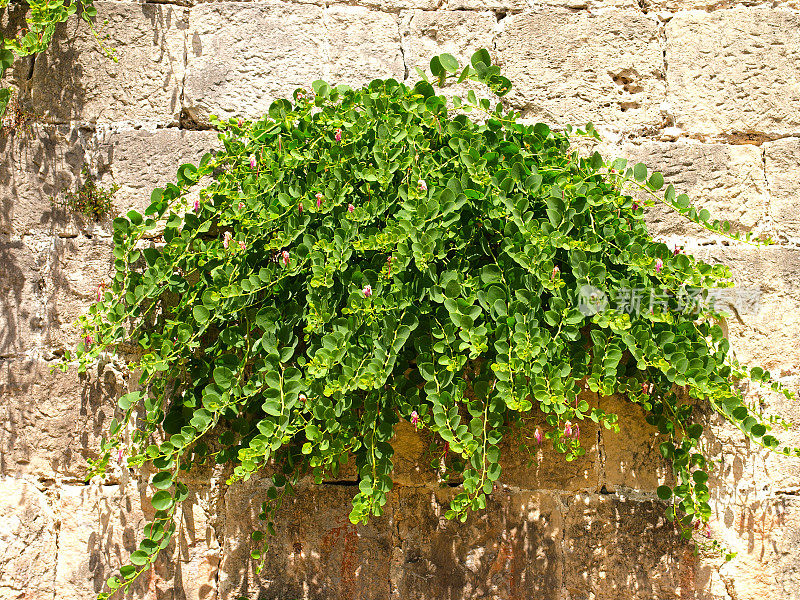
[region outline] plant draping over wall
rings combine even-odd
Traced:
[[[576,132],[520,123],[517,114],[468,92],[465,98],[437,95],[434,87],[462,81],[483,83],[500,96],[511,87],[482,49],[462,71],[452,55],[431,60],[432,81],[425,77],[412,87],[388,78],[357,90],[314,81],[313,92],[298,89],[291,100],[277,100],[260,121],[215,120],[223,148],[179,169],[176,183],[155,191],[145,214],[132,211],[114,221],[114,273],[98,290],[98,300],[81,320],[85,340],[64,361],[85,370],[106,352],[127,355],[139,377],[138,388],[119,398],[120,416],[112,422],[94,471],[101,474],[113,457],[135,467],[151,466],[155,517],[139,546],[100,598],[128,587],[170,542],[176,508],[188,493],[178,474],[205,462],[231,465],[229,484],[249,477],[270,463],[273,482],[260,514],[266,533],[272,532],[274,512],[302,475],[319,481],[353,458],[360,478],[350,517],[355,524],[381,513],[392,484],[393,429],[401,418],[428,429],[449,447],[450,465],[464,480],[446,515],[464,521],[469,511],[482,509],[501,475],[499,443],[505,434],[537,410],[543,420],[529,439],[554,445],[569,461],[583,454],[579,427],[586,418],[612,429],[617,419],[579,395],[586,388],[603,395],[618,394],[639,405],[664,436],[660,451],[674,466],[675,486],[657,489],[686,538],[710,516],[707,461],[698,445],[704,428],[692,419],[693,404],[711,407],[757,444],[790,455],[799,449],[782,447],[771,432],[778,419],[745,402],[737,383],[748,379],[791,395],[760,368],[746,369],[733,359],[713,306],[699,301],[688,311],[686,298],[702,299],[710,289],[732,285],[727,267],[706,264],[652,239],[644,223],[644,207],[660,201],[698,225],[737,239],[750,240],[696,207],[643,165],[581,156],[570,147],[570,135],[597,136],[591,125]],[[660,304],[641,311],[620,310],[607,302],[633,289],[659,295]],[[253,541],[267,540],[265,532],[255,531]]]

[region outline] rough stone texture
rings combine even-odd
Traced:
[[[12,235],[17,238],[33,230],[65,231],[76,221],[86,220],[52,205],[52,197],[61,198],[63,190],[74,190],[82,180],[81,173],[83,165],[92,162],[92,140],[88,131],[68,126],[41,126],[37,125],[15,131],[12,135],[0,135],[0,234]]]
[[[691,11],[678,13],[666,26],[667,42],[668,88],[676,125],[692,133],[716,135],[757,134],[781,135],[800,133],[800,39],[796,34],[800,24],[800,14],[791,11],[741,8],[711,12]]]
[[[561,546],[564,522],[559,503],[549,494],[498,490],[487,504],[487,510],[470,516],[463,525],[443,518],[453,491],[445,489],[420,493],[398,492],[395,516],[397,539],[392,549],[391,598],[401,600],[422,600],[430,598],[475,599],[529,599],[554,600],[562,598],[561,589],[565,570]]]
[[[282,532],[280,536],[271,540],[261,575],[255,572],[255,563],[249,557],[252,548],[258,547],[249,540],[250,532],[264,525],[256,518],[270,481],[252,480],[228,489],[225,496],[222,562],[220,569],[219,594],[222,599],[246,595],[272,600],[287,598],[323,599],[332,597],[374,599],[389,598],[390,536],[389,517],[373,518],[366,526],[349,523],[350,500],[358,488],[351,486],[325,486],[315,489],[301,488],[297,496],[288,498],[275,519],[276,527]]]
[[[31,100],[34,111],[48,119],[60,122],[71,120],[87,122],[148,122],[169,123],[175,121],[179,110],[184,61],[184,49],[187,24],[185,9],[176,6],[119,2],[96,2],[98,24],[109,22],[100,30],[111,37],[103,43],[118,50],[118,62],[113,62],[106,57],[84,23],[75,18],[58,27],[51,47],[36,60],[31,83]]]
[[[777,232],[795,239],[800,236],[800,212],[797,207],[800,202],[800,138],[794,137],[764,144],[764,152],[765,168],[770,200],[769,205],[769,212]]]
[[[58,548],[58,523],[49,498],[29,480],[13,476],[0,476],[0,599],[5,600],[52,597],[54,593],[54,579]]]
[[[726,320],[733,348],[738,359],[745,364],[760,365],[779,376],[796,375],[800,364],[800,349],[797,343],[797,334],[800,317],[800,298],[797,291],[800,287],[800,274],[796,267],[800,258],[800,249],[776,246],[758,247],[738,244],[733,246],[700,246],[689,250],[695,256],[713,264],[722,263],[730,266],[735,286],[727,295],[727,310],[732,316]],[[750,289],[756,294],[760,289],[761,295],[756,304],[749,307],[748,296]]]
[[[639,144],[623,144],[620,155],[628,159],[630,166],[638,162],[645,163],[650,171],[660,171],[664,176],[665,182],[673,184],[677,194],[686,193],[696,206],[708,209],[715,219],[730,221],[735,231],[762,231],[769,212],[770,201],[765,180],[761,148],[751,145],[736,145],[691,142],[685,143],[646,142]],[[657,200],[654,206],[646,210],[647,223],[652,234],[664,240],[667,236],[678,236],[682,238],[717,238],[715,234],[687,220]],[[658,195],[663,197],[663,190]]]
[[[202,121],[210,114],[256,118],[265,113],[276,98],[289,97],[297,87],[309,88],[311,81],[324,77],[325,47],[325,31],[322,8],[312,5],[276,2],[252,3],[221,2],[201,4],[192,10],[189,23],[187,72],[184,93],[184,109],[196,119]],[[269,36],[260,34],[269,30]]]
[[[107,188],[114,183],[120,186],[113,198],[115,212],[122,214],[133,208],[142,212],[149,206],[152,189],[176,182],[177,168],[184,163],[197,164],[205,153],[219,147],[218,133],[210,131],[190,131],[173,128],[152,131],[128,129],[105,132],[98,144],[98,169],[102,174],[99,183]]]
[[[498,61],[515,86],[508,97],[511,105],[521,111],[526,118],[561,124],[571,123],[581,125],[590,121],[599,126],[617,130],[642,131],[662,125],[661,103],[665,100],[664,66],[657,23],[638,12],[613,10],[596,13],[553,10],[528,12],[510,17],[497,41]]]
[[[111,366],[104,368],[100,377],[95,372],[90,382],[73,372],[51,371],[52,362],[0,359],[0,422],[0,472],[5,473],[26,474],[46,480],[65,478],[72,480],[82,480],[88,472],[87,458],[95,456],[100,438],[114,414],[113,399],[120,395],[122,379]]]

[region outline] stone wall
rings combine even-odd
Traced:
[[[747,229],[773,234],[779,243],[766,249],[723,243],[670,214],[652,210],[648,218],[659,237],[685,240],[691,253],[731,265],[738,286],[762,289],[759,313],[737,313],[727,326],[739,359],[762,363],[796,389],[800,378],[800,208],[800,5],[797,1],[669,0],[370,0],[349,3],[260,1],[202,2],[161,0],[153,3],[97,2],[99,22],[120,62],[105,60],[83,23],[61,25],[47,54],[19,61],[6,78],[33,119],[28,125],[6,124],[0,144],[0,599],[89,600],[133,549],[150,510],[145,482],[121,470],[102,483],[84,484],[87,465],[126,381],[118,365],[104,364],[87,378],[50,371],[55,361],[76,339],[72,322],[87,307],[110,266],[110,222],[93,223],[51,206],[50,197],[77,183],[84,164],[106,185],[117,183],[116,210],[147,206],[150,190],[171,180],[179,164],[199,158],[217,139],[203,128],[209,114],[260,116],[272,100],[318,78],[358,85],[377,76],[406,77],[435,53],[450,52],[463,59],[482,46],[490,49],[516,86],[507,101],[527,118],[556,124],[594,122],[604,135],[603,151],[648,163],[700,203]],[[622,432],[584,431],[590,449],[584,459],[571,464],[548,452],[529,461],[507,452],[503,480],[488,509],[462,525],[444,521],[442,508],[454,492],[426,469],[426,438],[399,429],[398,482],[384,515],[362,528],[346,521],[354,482],[346,479],[303,489],[280,516],[279,531],[260,576],[249,559],[248,536],[264,486],[258,480],[226,489],[222,472],[201,473],[193,479],[176,543],[130,597],[169,599],[301,598],[631,600],[800,598],[800,462],[764,454],[712,419],[709,446],[717,459],[713,519],[709,533],[740,553],[732,563],[693,553],[665,520],[654,490],[670,473],[654,448],[657,439],[634,406],[604,398],[621,413]],[[763,394],[762,404],[800,421],[800,407]],[[11,13],[0,25],[9,32],[20,16]]]

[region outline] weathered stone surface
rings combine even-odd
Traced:
[[[550,440],[545,440],[539,448],[532,437],[536,425],[530,425],[525,432],[513,430],[503,439],[500,462],[502,471],[500,481],[504,484],[526,490],[565,490],[572,491],[585,490],[596,491],[600,485],[600,458],[598,452],[598,443],[597,426],[592,422],[588,420],[580,422],[580,441],[586,451],[585,455],[568,462],[564,455],[554,449]],[[540,427],[543,432],[549,431],[550,427],[545,424],[542,417]]]
[[[324,77],[325,47],[326,35],[322,8],[313,5],[271,1],[254,3],[225,2],[201,4],[193,8],[190,14],[187,50],[188,55],[183,107],[194,118],[203,122],[211,113],[223,117],[236,116],[256,118],[266,113],[272,100],[289,96],[298,87],[309,89],[312,81]]]
[[[562,581],[565,576],[561,543],[564,525],[561,511],[556,500],[550,494],[498,490],[489,499],[486,510],[471,514],[465,523],[445,520],[444,515],[456,490],[446,488],[420,493],[398,489],[394,519],[397,535],[393,550],[391,575],[392,599],[419,600],[434,598],[505,600],[509,599],[554,600],[562,598]]]
[[[46,301],[46,279],[47,263],[51,253],[33,247],[28,243],[32,240],[9,240],[8,236],[0,236],[0,356],[11,356],[22,353],[32,348],[46,346],[48,341],[50,329]]]
[[[665,11],[676,12],[696,9],[707,11],[740,7],[757,6],[761,3],[757,0],[644,0],[644,6],[650,11]],[[788,8],[797,9],[800,5],[796,0],[774,0],[768,4],[774,8]]]
[[[60,539],[56,577],[56,600],[92,599],[102,590],[105,580],[125,564],[130,553],[137,549],[144,527],[154,514],[149,499],[151,492],[140,482],[127,480],[120,485],[63,486],[59,491],[59,509],[61,518]],[[213,505],[213,493],[207,488],[192,490],[181,511],[174,540],[155,564],[155,568],[143,574],[133,587],[131,597],[152,600],[209,600],[216,597],[216,579],[219,546],[207,516]]]
[[[666,25],[669,102],[673,108],[676,125],[691,133],[706,134],[796,134],[800,129],[800,38],[795,34],[800,26],[800,15],[789,10],[753,8],[739,8],[712,12],[690,11],[677,13]]]
[[[429,62],[432,57],[444,53],[449,53],[456,57],[462,65],[467,65],[472,54],[479,48],[491,48],[498,20],[492,12],[450,11],[441,11],[433,12],[416,10],[402,15],[403,44],[405,63],[409,70],[409,75],[412,81],[416,81],[418,77],[413,67],[417,67],[429,72]]]
[[[445,0],[444,5],[439,8],[450,10],[493,11],[497,11],[497,20],[499,21],[506,16],[505,11],[519,12],[526,9],[528,6],[525,0]]]
[[[563,567],[565,592],[570,599],[625,600],[676,600],[693,597],[694,563],[690,548],[681,542],[671,523],[664,516],[665,506],[662,502],[635,500],[616,495],[576,494],[565,498],[566,508],[563,531],[564,547]]]
[[[731,345],[741,363],[767,368],[778,376],[797,375],[800,362],[800,348],[797,343],[797,332],[800,325],[800,298],[796,292],[800,287],[800,273],[796,268],[800,255],[800,249],[776,246],[758,247],[737,244],[732,246],[705,246],[691,247],[688,252],[707,262],[727,264],[731,268],[735,287],[725,291],[718,305],[727,305],[732,317],[725,321],[730,333]]]
[[[734,231],[760,231],[764,229],[770,202],[764,175],[761,150],[758,146],[687,142],[646,142],[639,144],[624,144],[620,155],[628,159],[630,166],[638,162],[645,163],[650,171],[661,171],[667,184],[673,184],[677,194],[686,193],[697,207],[709,209],[713,219],[730,220]],[[668,236],[679,236],[685,238],[712,238],[716,235],[687,220],[674,210],[657,201],[654,206],[646,209],[646,218],[650,233],[662,239]],[[663,198],[663,190],[656,194]]]
[[[367,83],[377,78],[393,78],[402,81],[405,74],[400,42],[399,23],[397,15],[371,10],[362,7],[334,6],[325,11],[325,25],[329,41],[327,50],[330,62],[326,76],[332,84],[344,83],[354,87]],[[306,88],[312,81],[307,81]]]
[[[0,599],[13,600],[51,598],[54,592],[54,579],[58,546],[58,524],[48,497],[28,480],[3,475],[0,479]]]
[[[794,137],[767,143],[763,145],[766,176],[770,198],[769,211],[775,230],[780,233],[792,237],[800,236],[800,212],[797,207],[800,203],[800,138]]]
[[[177,169],[180,165],[188,162],[196,165],[205,153],[220,146],[217,133],[210,131],[192,131],[168,128],[151,131],[128,129],[116,130],[103,134],[98,143],[98,169],[102,174],[100,183],[107,187],[114,183],[120,186],[114,197],[114,211],[122,215],[132,208],[142,212],[149,206],[152,189],[176,182]]]
[[[590,121],[601,127],[639,131],[661,126],[664,122],[660,105],[665,97],[663,62],[657,22],[635,11],[571,12],[554,9],[520,14],[506,18],[505,29],[497,39],[497,56],[504,73],[515,86],[508,96],[510,103],[528,118],[559,124],[584,124]]]
[[[117,50],[118,63],[105,56],[84,22],[74,18],[58,28],[50,48],[37,57],[31,83],[31,99],[34,110],[48,119],[58,121],[77,120],[85,122],[148,122],[169,123],[175,121],[180,108],[181,83],[183,75],[185,36],[187,25],[184,8],[166,5],[119,2],[97,2],[97,23],[102,25],[101,32],[110,36],[103,44]]]
[[[93,153],[91,135],[88,131],[68,126],[37,127],[15,131],[12,135],[0,135],[0,234],[7,234],[19,237],[35,229],[60,232],[76,229],[78,224],[83,224],[88,220],[65,209],[53,206],[51,198],[63,199],[62,191],[73,190],[82,181],[81,172],[84,165],[91,167]]]
[[[25,473],[47,479],[55,479],[61,477],[84,478],[88,470],[86,459],[95,455],[100,439],[114,414],[114,399],[119,395],[122,378],[111,368],[104,368],[100,377],[94,372],[91,380],[79,377],[75,370],[65,373],[58,371],[51,372],[52,363],[42,361],[0,360],[0,420],[0,472],[7,474]]]
[[[252,480],[230,487],[225,494],[223,549],[219,583],[219,598],[233,598],[242,595],[270,600],[293,598],[326,599],[332,597],[382,600],[389,596],[390,526],[389,517],[372,518],[367,525],[352,525],[348,519],[352,497],[358,490],[353,486],[299,486],[296,496],[289,497],[276,516],[275,525],[278,535],[271,540],[261,575],[255,573],[255,562],[250,559],[250,551],[261,546],[250,541],[250,533],[265,526],[257,518],[270,480]]]
[[[645,423],[645,412],[640,406],[622,398],[603,398],[599,403],[601,410],[618,415],[619,432],[601,428],[602,446],[602,483],[610,491],[621,489],[630,489],[653,492],[660,485],[673,482],[671,463],[664,460],[659,451],[658,444],[664,440],[655,428]]]

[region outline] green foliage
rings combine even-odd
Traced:
[[[54,206],[64,207],[89,217],[96,221],[109,214],[112,208],[112,197],[120,187],[115,184],[107,189],[97,185],[95,178],[90,173],[85,165],[82,169],[84,181],[75,191],[68,190],[63,192],[63,200],[52,200]]]
[[[49,46],[57,25],[66,21],[81,7],[80,15],[89,27],[104,53],[116,62],[115,51],[103,45],[92,21],[97,13],[92,0],[25,0],[29,11],[26,15],[27,28],[13,38],[0,38],[0,78],[12,66],[15,56],[22,57],[42,52]],[[11,90],[7,88],[0,88],[0,118],[4,114],[11,96]],[[0,0],[0,11],[7,10],[10,0]]]
[[[114,219],[114,275],[82,321],[86,340],[67,359],[84,371],[106,351],[136,354],[129,368],[140,372],[139,389],[120,398],[121,419],[112,421],[96,471],[103,471],[113,453],[126,454],[128,466],[151,466],[155,517],[130,564],[108,582],[109,589],[125,589],[152,561],[174,530],[173,511],[187,493],[178,472],[206,462],[233,465],[229,483],[247,479],[270,463],[275,476],[259,517],[270,534],[275,511],[301,475],[309,474],[319,483],[352,456],[360,479],[350,518],[356,524],[381,513],[392,485],[394,425],[404,418],[436,434],[464,481],[445,516],[463,521],[471,510],[482,509],[500,476],[500,443],[504,435],[539,414],[542,428],[528,438],[549,443],[571,460],[583,454],[579,424],[586,419],[617,429],[616,416],[604,413],[583,391],[621,395],[645,408],[647,420],[665,434],[660,452],[675,465],[676,486],[657,490],[687,537],[710,516],[707,464],[699,446],[703,427],[692,420],[693,406],[711,407],[762,446],[797,455],[769,433],[775,422],[744,401],[736,382],[746,378],[781,389],[764,370],[747,371],[733,360],[712,306],[700,304],[694,312],[681,309],[682,297],[730,285],[729,270],[677,253],[648,235],[641,205],[662,201],[700,225],[722,233],[730,231],[693,206],[644,166],[580,157],[570,146],[570,135],[596,135],[591,125],[576,133],[520,123],[516,115],[469,92],[466,99],[440,97],[426,77],[412,87],[391,79],[377,80],[360,90],[319,82],[271,105],[268,115],[257,121],[216,120],[223,149],[179,168],[176,183],[154,191],[149,209]],[[432,81],[439,86],[466,80],[482,82],[500,96],[511,86],[481,49],[463,71],[448,54],[431,60]],[[651,310],[628,312],[601,301],[635,288],[664,300]],[[256,531],[252,540],[265,541],[265,531]],[[130,445],[124,436],[136,419]]]

